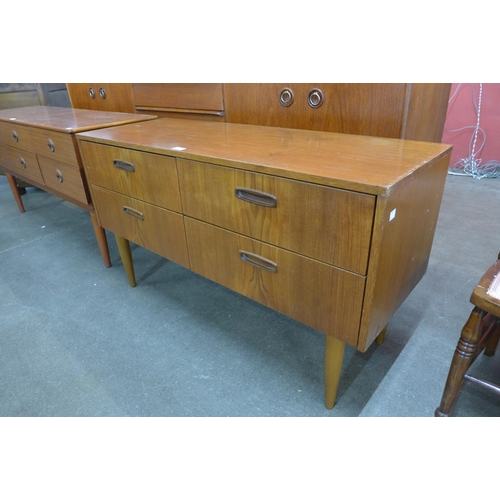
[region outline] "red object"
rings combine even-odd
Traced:
[[[472,148],[473,136],[478,119],[477,107],[479,103],[480,91],[482,86],[479,126],[475,148],[475,160],[481,160],[480,166],[489,161],[495,161],[500,162],[500,84],[494,83],[466,83],[458,84],[454,83],[451,88],[450,97],[442,142],[446,144],[452,144],[454,148],[452,153],[450,165],[453,165],[462,159],[469,157]]]

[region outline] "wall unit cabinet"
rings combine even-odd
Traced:
[[[126,112],[135,109],[138,113],[152,113],[160,117],[171,117],[324,131],[436,142],[441,142],[451,84],[393,83],[251,83],[127,83],[123,84],[68,84],[73,106],[94,109],[120,110],[120,108],[102,108],[106,103],[110,106],[127,104]],[[99,88],[105,91],[105,100],[99,97]],[[89,97],[89,89],[93,89],[95,94],[93,99]]]
[[[439,144],[283,128],[172,119],[159,120],[76,134],[100,223],[115,234],[123,262],[132,287],[135,281],[129,241],[135,242],[245,296],[323,332],[327,338],[325,354],[325,405],[333,407],[346,343],[364,352],[386,327],[388,321],[426,271],[452,147]]]

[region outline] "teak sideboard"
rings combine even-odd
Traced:
[[[106,267],[111,266],[107,241],[104,229],[100,227],[96,218],[75,137],[75,133],[90,130],[141,121],[155,119],[155,116],[123,113],[116,113],[46,106],[31,106],[0,111],[0,170],[5,173],[20,212],[24,212],[24,206],[16,184],[17,178],[77,205],[89,211],[100,250]]]
[[[203,276],[326,334],[325,367],[325,405],[333,408],[341,370],[345,343],[364,352],[385,330],[387,322],[426,272],[452,147],[442,144],[302,130],[168,118],[76,134],[100,225],[116,235],[120,255],[132,286],[135,280],[129,242],[143,246]]]

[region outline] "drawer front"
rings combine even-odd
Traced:
[[[87,194],[82,177],[82,172],[80,168],[68,165],[64,163],[49,159],[42,156],[38,157],[45,185],[53,189],[58,192],[83,203],[90,203],[90,198]]]
[[[179,109],[206,110],[223,111],[223,91],[222,84],[218,83],[162,83],[158,84],[152,83],[132,83],[135,103],[137,109]]]
[[[186,243],[183,219],[182,215],[97,187],[93,186],[92,190],[93,200],[101,225],[105,228],[176,263],[189,268],[189,264]]]
[[[32,143],[34,150],[38,155],[42,155],[48,158],[78,167],[79,165],[72,134],[59,132],[36,128],[30,129]]]
[[[146,202],[181,213],[181,206],[178,177],[175,159],[170,157],[109,146],[105,146],[86,142],[81,143],[84,163],[91,183]]]
[[[4,145],[0,143],[0,165],[11,170],[14,174],[18,174],[41,184],[44,184],[43,178],[39,166],[36,155],[33,153]]]
[[[0,122],[0,142],[10,146],[26,150],[34,153],[34,148],[32,143],[31,130],[30,128],[22,125],[18,125],[15,121],[10,122]]]
[[[321,186],[192,161],[177,159],[184,213],[194,218],[214,224],[288,250],[364,275],[366,274],[375,204],[374,196]]]
[[[185,222],[191,267],[193,271],[226,287],[310,326],[335,337],[353,346],[357,344],[365,281],[364,277],[319,262],[190,218],[186,217]]]

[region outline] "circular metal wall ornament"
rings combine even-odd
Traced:
[[[95,99],[95,92],[94,88],[89,88],[89,94],[90,98]]]
[[[319,108],[322,104],[324,100],[324,96],[322,91],[316,88],[311,90],[308,96],[308,103],[310,107],[315,108]]]
[[[285,88],[281,91],[280,96],[280,104],[286,107],[288,107],[293,103],[294,99],[294,95],[292,90],[288,88]]]

